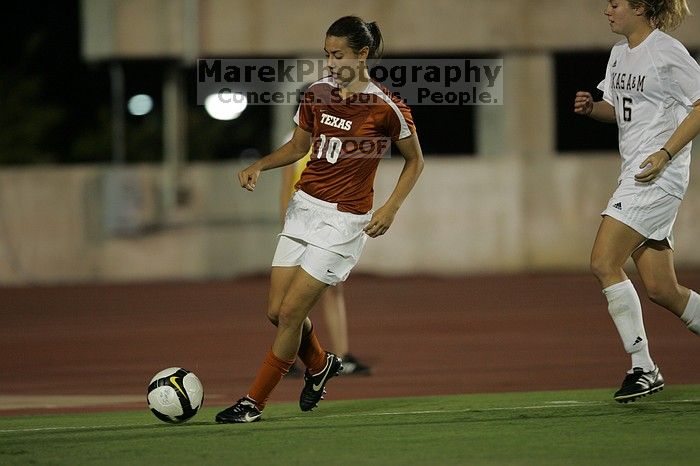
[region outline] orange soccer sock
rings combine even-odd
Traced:
[[[295,360],[286,361],[279,358],[270,350],[267,354],[258,373],[249,390],[248,397],[254,400],[259,409],[263,409],[271,393],[282,378],[288,371]]]
[[[299,358],[301,359],[311,374],[316,374],[324,369],[326,362],[326,352],[321,346],[316,336],[313,325],[308,333],[302,333],[302,337],[298,353]]]

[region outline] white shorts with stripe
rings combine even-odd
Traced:
[[[641,234],[646,238],[659,241],[667,240],[671,248],[673,248],[673,241],[672,230],[681,201],[681,199],[668,193],[653,183],[642,183],[634,181],[623,181],[613,194],[606,208],[600,215],[607,215],[618,220]]]
[[[278,243],[271,266],[301,266],[305,271],[318,280],[329,285],[334,285],[346,280],[352,269],[358,262],[368,237],[363,230],[371,219],[372,212],[361,215],[338,211],[337,204],[320,200],[300,190],[293,195],[286,213],[283,231],[279,235]]]

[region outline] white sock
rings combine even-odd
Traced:
[[[689,330],[700,336],[700,295],[694,291],[690,289],[690,297],[685,310],[681,317],[681,319],[686,325]]]
[[[616,326],[626,351],[631,355],[632,367],[640,367],[646,372],[653,370],[655,366],[649,354],[648,344],[643,322],[641,303],[632,283],[629,279],[606,288],[602,290],[608,301],[608,310]]]

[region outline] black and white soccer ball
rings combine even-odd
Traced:
[[[147,399],[149,408],[158,419],[170,423],[182,423],[194,417],[203,405],[204,397],[202,384],[195,374],[185,369],[178,367],[171,367],[158,372],[150,381],[147,391]]]

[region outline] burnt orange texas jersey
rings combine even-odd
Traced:
[[[365,90],[344,100],[340,96],[338,85],[329,76],[310,85],[294,118],[295,124],[312,135],[312,150],[311,157],[295,187],[319,199],[338,204],[338,210],[362,215],[372,209],[373,201],[373,182],[380,159],[390,150],[391,142],[408,137],[415,132],[410,110],[404,102],[374,81],[369,82]]]

